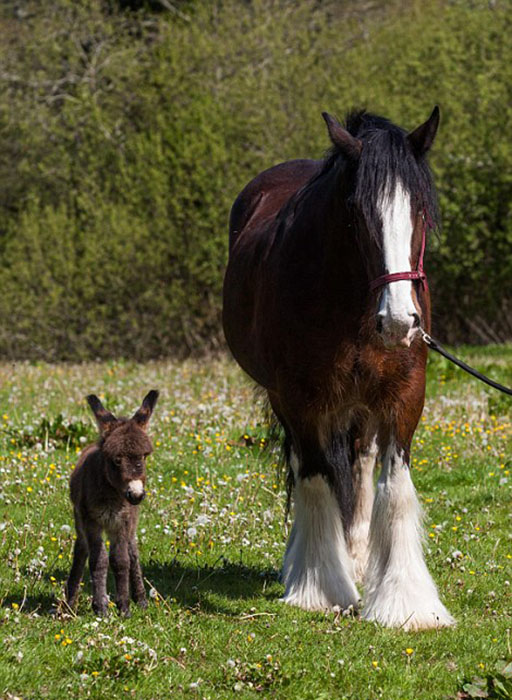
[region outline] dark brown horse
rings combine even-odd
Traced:
[[[419,505],[411,479],[409,464],[410,446],[424,403],[427,348],[418,335],[420,325],[430,330],[430,302],[427,285],[420,277],[426,221],[437,224],[436,196],[425,157],[436,135],[440,113],[436,107],[427,121],[409,134],[385,119],[365,112],[351,113],[344,127],[324,113],[333,148],[324,160],[287,161],[260,174],[244,188],[233,205],[230,222],[230,252],[224,287],[224,330],[229,345],[240,366],[266,390],[272,407],[285,432],[294,502],[294,523],[283,562],[284,601],[308,609],[356,606],[360,598],[354,582],[363,578],[365,587],[363,617],[392,627],[423,628],[454,624],[441,601],[423,558]],[[374,497],[373,468],[379,457],[382,468]]]

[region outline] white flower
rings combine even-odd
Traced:
[[[189,527],[187,530],[187,536],[191,539],[193,539],[197,534],[197,529],[193,527]]]

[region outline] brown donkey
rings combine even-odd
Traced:
[[[147,603],[135,534],[138,520],[138,505],[146,495],[144,489],[146,478],[145,459],[152,451],[152,444],[146,430],[159,394],[154,390],[148,393],[141,406],[131,419],[117,418],[104,408],[96,395],[86,397],[98,423],[100,437],[98,442],[83,449],[70,479],[70,496],[73,504],[77,538],[75,544],[72,568],[66,585],[66,598],[69,606],[73,607],[76,603],[87,556],[89,561],[93,592],[92,608],[100,616],[106,613],[108,605],[106,581],[109,561],[114,574],[116,585],[116,604],[122,615],[129,616],[130,586],[133,599],[140,607],[147,608]],[[111,541],[109,557],[101,537],[104,530]]]

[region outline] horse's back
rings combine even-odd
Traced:
[[[286,202],[319,171],[321,162],[309,159],[299,159],[285,162],[263,171],[247,184],[238,196],[233,205],[230,216],[229,228],[230,240],[230,251],[241,233],[250,225],[255,225],[267,218],[275,217]]]
[[[268,344],[261,320],[267,317],[273,304],[272,295],[268,278],[269,270],[268,256],[277,232],[278,214],[294,194],[318,173],[321,163],[313,160],[293,160],[275,166],[261,173],[246,185],[235,201],[230,214],[230,254],[224,282],[223,323],[226,340],[234,356],[245,371],[257,382],[268,389],[272,381],[268,362],[262,357]]]

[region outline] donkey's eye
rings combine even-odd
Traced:
[[[121,466],[122,462],[122,458],[121,457],[117,457],[113,459],[116,466]]]

